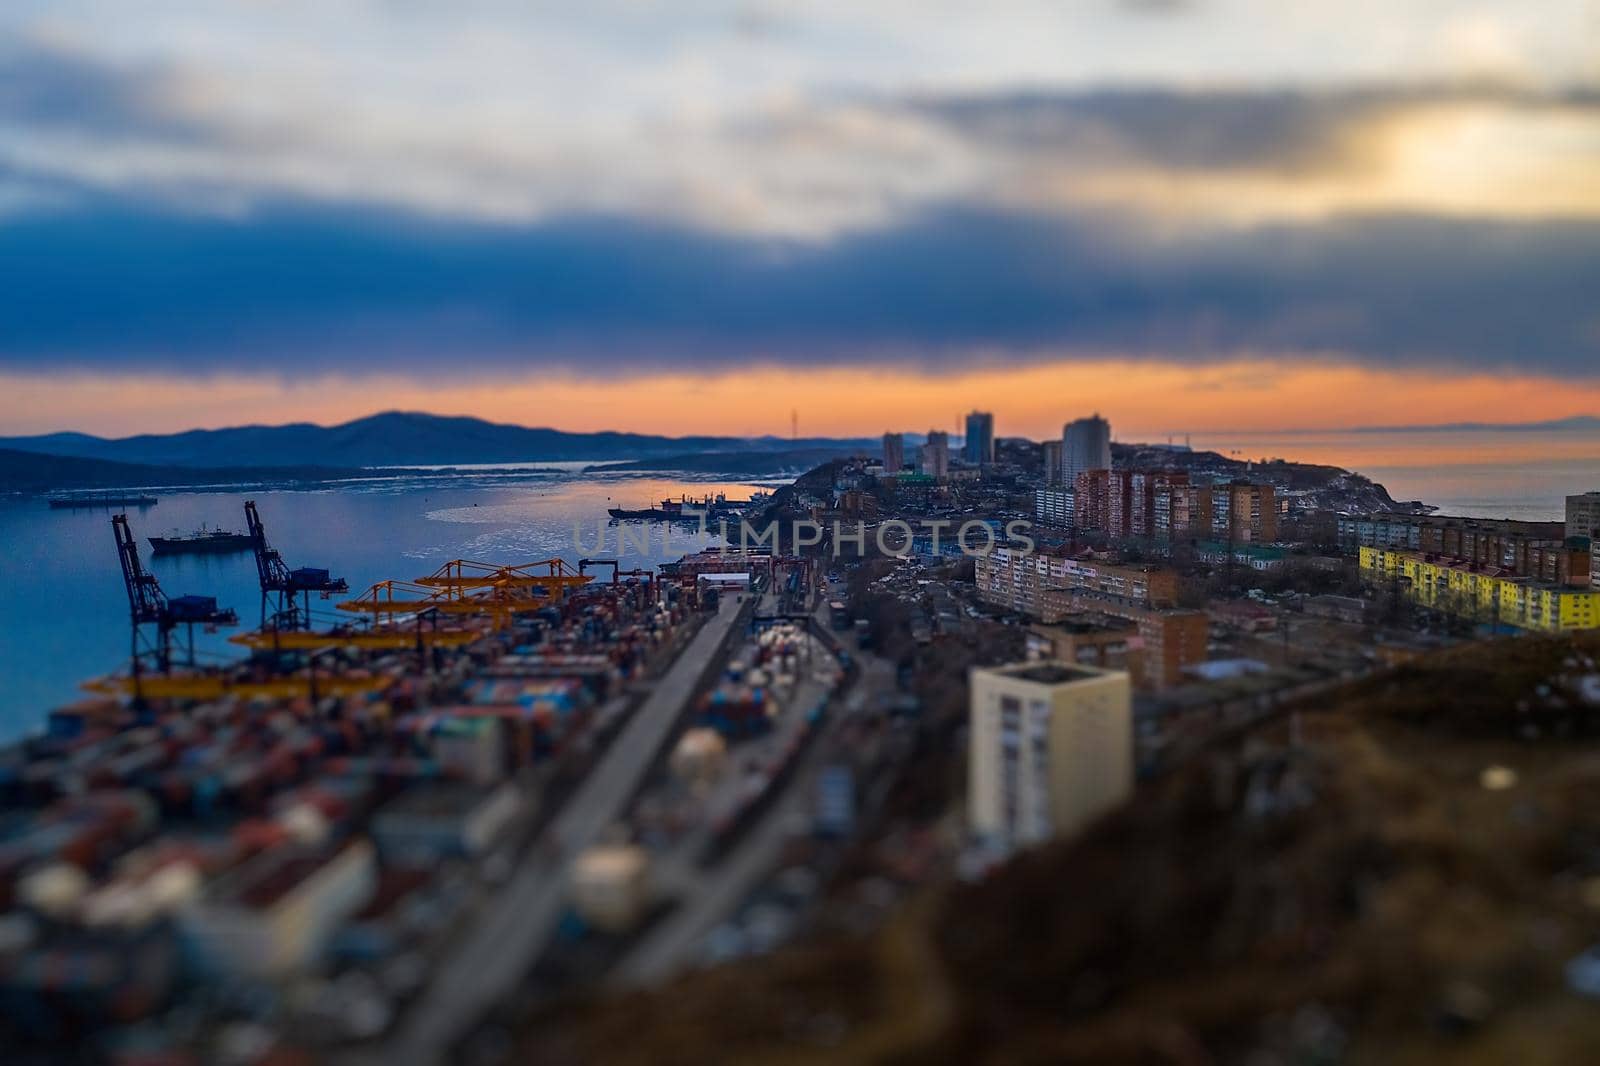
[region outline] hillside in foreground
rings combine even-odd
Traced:
[[[1079,839],[1024,854],[979,884],[932,887],[874,936],[830,939],[688,976],[659,989],[543,1006],[522,1019],[515,1047],[554,1063],[772,1063],[1417,1064],[1591,1064],[1600,1041],[1600,1003],[1575,991],[1569,964],[1600,939],[1600,640],[1525,638],[1456,649],[1364,682],[1218,742],[1204,754],[1141,788],[1134,800]]]

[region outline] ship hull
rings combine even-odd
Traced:
[[[223,554],[249,551],[252,543],[248,535],[241,534],[236,536],[187,539],[151,537],[149,541],[155,554],[167,555],[182,554]]]
[[[103,498],[85,497],[50,498],[48,502],[51,509],[80,509],[124,507],[128,506],[141,507],[153,506],[159,501],[154,497],[144,497],[107,497]]]

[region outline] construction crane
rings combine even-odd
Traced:
[[[169,674],[172,666],[172,634],[179,625],[187,627],[187,664],[194,665],[194,628],[196,624],[211,626],[238,624],[237,614],[230,608],[218,608],[215,597],[184,595],[168,600],[155,576],[144,569],[140,560],[137,543],[125,514],[116,514],[111,520],[130,607],[131,625],[131,668],[133,691],[142,698],[140,682],[144,660],[151,660],[161,674]],[[154,640],[142,643],[141,638],[147,625],[154,628]]]
[[[246,501],[244,507],[260,582],[262,627],[268,628],[268,602],[275,597],[276,608],[271,617],[271,629],[292,631],[310,628],[310,592],[318,592],[325,595],[349,591],[344,578],[332,578],[326,569],[306,567],[291,570],[284,562],[279,552],[268,545],[264,528],[254,501]],[[303,595],[303,605],[298,601]]]
[[[304,630],[286,631],[258,631],[240,634],[229,638],[230,642],[257,650],[314,651],[342,648],[365,650],[396,650],[414,647],[460,647],[481,638],[482,630],[456,628],[448,629],[426,629],[419,624],[415,630],[397,628],[337,630],[318,632]]]
[[[462,590],[500,588],[532,590],[547,598],[557,598],[565,589],[586,584],[592,580],[590,576],[574,572],[559,558],[514,566],[505,566],[468,560],[454,560],[443,565],[431,575],[417,579],[416,584],[432,588]]]
[[[468,594],[454,588],[437,589],[414,583],[390,580],[374,584],[357,599],[336,604],[339,610],[372,615],[375,621],[381,615],[396,615],[427,611],[453,615],[484,615],[490,617],[496,630],[505,628],[516,614],[536,611],[551,605],[548,598],[536,597],[531,590],[500,584]]]
[[[638,577],[650,582],[654,580],[654,571],[647,568],[638,568],[626,570],[621,569],[619,561],[613,558],[585,558],[578,561],[578,570],[580,575],[585,573],[589,567],[609,566],[612,570],[611,584],[618,584],[622,577]]]

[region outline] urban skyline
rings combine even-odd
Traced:
[[[73,1062],[344,1066],[959,1063],[1593,1063],[1600,1035],[1600,501],[1600,0],[1094,0],[345,1],[13,0],[0,6],[0,811],[0,1033],[11,1066]]]

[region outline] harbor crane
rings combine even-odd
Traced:
[[[583,558],[578,561],[578,571],[580,575],[584,575],[589,567],[610,566],[612,571],[611,584],[618,584],[623,577],[637,577],[647,581],[654,581],[654,571],[647,568],[621,569],[619,561],[614,558]]]
[[[135,539],[125,513],[112,516],[112,524],[130,607],[131,625],[131,669],[135,694],[141,696],[140,679],[144,662],[150,659],[161,674],[171,674],[173,633],[180,625],[187,628],[187,665],[194,666],[194,625],[199,624],[209,627],[238,624],[237,614],[232,608],[219,608],[214,597],[185,595],[170,599],[162,591],[156,577],[143,568]],[[146,626],[153,627],[154,641],[141,641]]]
[[[263,525],[254,501],[246,501],[244,507],[260,582],[262,627],[268,628],[268,600],[275,601],[275,609],[271,615],[271,629],[292,631],[310,629],[310,592],[327,594],[348,592],[346,579],[331,577],[327,569],[304,567],[291,570],[283,560],[279,552],[269,546]]]
[[[431,575],[417,579],[415,584],[436,589],[463,590],[487,589],[528,590],[542,597],[557,599],[569,588],[576,588],[593,580],[589,575],[576,573],[560,559],[551,559],[515,566],[508,566],[458,559],[444,564]]]
[[[379,617],[428,612],[449,615],[479,615],[489,617],[495,630],[505,629],[516,614],[542,610],[551,605],[552,600],[538,595],[539,590],[500,584],[468,593],[454,587],[436,588],[409,582],[390,580],[372,585],[359,599],[337,603],[338,610],[372,615],[375,623]]]

